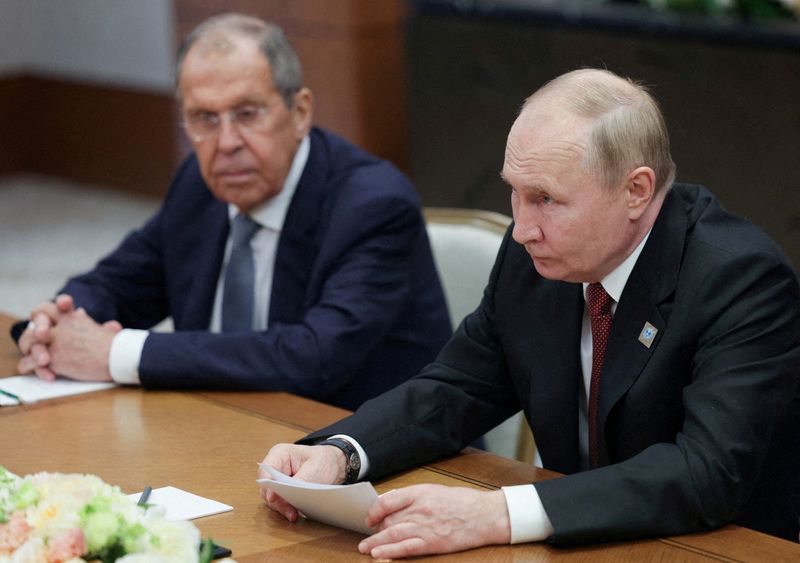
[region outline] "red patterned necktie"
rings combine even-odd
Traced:
[[[611,306],[613,299],[609,296],[600,283],[591,283],[587,289],[587,299],[590,316],[593,349],[592,356],[592,364],[588,410],[589,444],[589,459],[591,467],[598,467],[598,443],[597,410],[601,371],[603,366],[606,347],[612,321]]]

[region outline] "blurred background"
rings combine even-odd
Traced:
[[[396,164],[412,177],[425,205],[483,208],[509,214],[508,190],[499,180],[506,134],[523,99],[546,81],[565,71],[584,66],[603,67],[650,84],[667,117],[680,181],[702,183],[712,189],[728,208],[755,221],[775,238],[800,270],[800,1],[684,0],[633,2],[518,0],[43,0],[0,0],[0,310],[22,316],[57,289],[68,275],[85,270],[155,209],[177,163],[189,148],[179,128],[173,93],[173,58],[179,39],[208,16],[233,9],[257,15],[281,24],[300,55],[308,87],[316,93],[316,122]]]

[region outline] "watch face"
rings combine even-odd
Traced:
[[[349,461],[350,468],[357,472],[360,468],[360,459],[357,453],[353,452],[350,456]]]

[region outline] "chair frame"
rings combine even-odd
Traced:
[[[513,220],[509,217],[497,212],[475,209],[443,207],[424,207],[423,212],[426,223],[471,224],[483,229],[491,230],[503,235]]]

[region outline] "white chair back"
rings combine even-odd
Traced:
[[[448,208],[426,208],[424,212],[436,266],[443,286],[454,330],[464,317],[475,309],[479,304],[503,237],[511,219],[503,214],[479,210]]]
[[[512,219],[499,213],[481,210],[429,207],[424,209],[428,235],[430,240],[436,266],[443,286],[454,330],[465,317],[479,305],[499,248],[506,231]],[[535,444],[524,416],[519,412],[483,436],[487,450],[497,454],[522,460],[530,463],[535,457]]]

